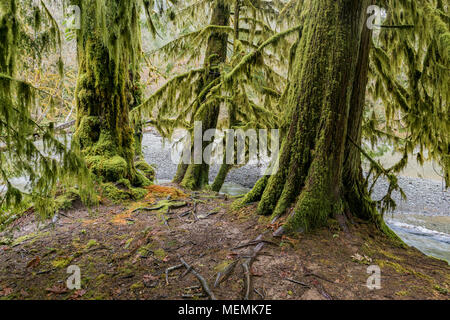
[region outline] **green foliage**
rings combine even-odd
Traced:
[[[134,163],[135,155],[140,156],[140,144],[142,132],[142,127],[138,125],[132,126],[129,120],[129,111],[141,102],[141,97],[139,69],[142,56],[141,42],[140,15],[142,7],[142,1],[82,0],[75,3],[80,6],[82,13],[81,29],[77,31],[77,42],[79,69],[79,73],[75,99],[77,107],[77,128],[73,139],[79,147],[91,171],[105,182],[115,182],[125,179],[135,186],[148,185],[152,182],[142,174],[136,171]],[[144,7],[151,5],[154,1],[144,1]]]
[[[143,118],[149,118],[151,124],[155,126],[163,136],[170,137],[176,128],[183,128],[192,131],[194,122],[198,120],[203,122],[205,126],[239,129],[256,128],[273,128],[278,127],[283,109],[277,104],[287,83],[288,63],[289,50],[300,27],[294,27],[282,32],[274,27],[281,3],[277,1],[188,1],[181,10],[178,5],[169,9],[172,22],[179,31],[179,36],[151,54],[172,61],[186,60],[191,63],[203,58],[203,67],[189,70],[172,78],[145,101],[131,112],[133,120],[137,122]],[[187,168],[186,180],[181,183],[187,187],[200,187],[199,179],[207,181],[206,165],[202,168]],[[223,8],[231,8],[235,11],[233,17],[227,22],[214,18],[222,10],[227,11]],[[214,186],[218,190],[231,167],[224,167]],[[221,48],[217,40],[226,38],[231,48]],[[219,114],[227,115],[226,119],[216,120]],[[206,16],[204,12],[213,12]]]
[[[36,106],[35,99],[37,90],[31,84],[16,78],[20,47],[27,35],[23,31],[27,22],[21,19],[21,2],[7,0],[0,2],[0,136],[0,182],[2,186],[0,192],[0,207],[4,210],[8,211],[12,208],[21,206],[22,201],[32,202],[35,210],[43,216],[53,215],[56,206],[53,199],[58,185],[62,185],[70,181],[71,185],[79,187],[83,201],[88,201],[92,193],[89,172],[79,154],[73,149],[68,148],[66,140],[55,137],[53,124],[46,126],[38,125],[31,116],[33,110]],[[51,30],[45,43],[53,42],[60,45],[59,33],[56,23],[42,2],[40,8],[34,8],[34,28],[44,27],[43,18],[46,17]],[[26,186],[20,188],[13,183],[14,178],[22,178],[27,182]],[[44,11],[44,17],[40,17]]]
[[[383,26],[396,26],[411,25],[413,28],[382,28],[378,37],[374,39],[370,67],[372,81],[369,88],[371,96],[381,100],[385,108],[385,115],[381,118],[372,114],[365,123],[363,134],[374,143],[380,137],[387,139],[404,157],[392,172],[396,173],[403,169],[411,155],[415,154],[417,160],[421,165],[426,160],[433,160],[439,163],[443,170],[443,176],[448,187],[450,183],[450,134],[450,112],[448,104],[450,96],[450,55],[450,17],[447,9],[443,6],[442,1],[426,0],[420,2],[405,0],[400,1],[384,0],[380,4],[389,10]]]

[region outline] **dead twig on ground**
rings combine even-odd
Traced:
[[[199,218],[202,219],[206,219],[211,216],[215,215],[219,213],[218,209],[217,211],[213,211],[209,212],[206,216]]]
[[[282,279],[293,283],[298,284],[302,286],[307,288],[311,288],[311,286],[305,283],[292,279],[288,278],[286,278]]]
[[[318,275],[314,273],[306,273],[303,275],[304,277],[313,276],[317,278],[328,282],[331,283],[335,284],[336,283],[322,276]]]
[[[198,298],[205,297],[205,294],[203,293],[196,293],[194,294],[182,294],[182,298],[188,299],[191,298]]]
[[[192,214],[194,217],[195,221],[199,221],[199,220],[196,214],[197,212],[197,202],[194,202],[193,211],[192,209]]]
[[[165,270],[166,280],[166,284],[169,285],[169,272],[182,268],[185,265],[181,264],[179,265],[175,265],[177,266],[170,267]]]
[[[196,271],[181,257],[179,257],[180,260],[183,265],[198,279],[205,293],[207,293],[210,299],[213,300],[217,300],[217,299],[214,294],[210,289],[205,279]]]
[[[182,213],[178,216],[179,218],[187,216],[191,214],[192,210],[187,210],[189,211],[186,211]]]
[[[263,301],[265,298],[266,297],[255,288],[254,291],[255,293],[259,295],[262,299]]]

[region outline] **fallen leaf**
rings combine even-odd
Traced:
[[[251,274],[254,276],[258,277],[262,277],[263,275],[263,273],[262,272],[258,272],[258,270],[257,270],[253,267],[251,270]]]
[[[47,288],[46,291],[49,292],[49,295],[54,294],[63,294],[68,292],[68,288],[61,284],[58,285],[56,285],[51,288]]]
[[[38,256],[33,259],[27,264],[27,268],[36,268],[40,263],[40,259]]]
[[[73,296],[70,296],[69,300],[75,300],[81,298],[86,292],[86,290],[82,289],[76,291],[71,295]]]
[[[13,289],[11,288],[5,288],[1,291],[0,292],[0,296],[6,296],[10,295],[13,291]]]
[[[144,282],[148,282],[158,280],[159,278],[159,277],[151,275],[152,274],[146,274],[148,275],[144,275],[143,278]]]

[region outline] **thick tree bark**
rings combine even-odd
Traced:
[[[354,79],[350,104],[350,110],[347,125],[348,129],[345,146],[344,159],[343,184],[342,192],[345,205],[344,212],[346,216],[355,216],[361,219],[375,223],[377,227],[392,238],[396,239],[397,237],[385,224],[383,218],[379,213],[374,202],[371,199],[364,181],[361,159],[361,154],[360,149],[356,146],[361,146],[362,140],[362,125],[366,98],[368,78],[370,49],[372,42],[372,31],[368,28],[363,28],[355,79]]]
[[[360,215],[359,210],[366,205],[370,206],[362,185],[362,174],[359,150],[350,142],[361,143],[361,126],[366,88],[370,34],[365,25],[367,15],[366,11],[369,1],[365,0],[325,0],[311,2],[304,24],[302,37],[297,47],[291,71],[291,84],[288,90],[288,113],[290,126],[286,137],[283,142],[279,163],[279,170],[274,176],[262,178],[243,201],[244,203],[261,199],[257,209],[260,214],[271,214],[275,217],[283,215],[292,206],[292,211],[284,226],[285,231],[306,231],[326,225],[328,219],[344,212],[347,207],[351,212],[370,220],[377,211],[371,209]],[[358,193],[353,192],[355,184],[360,188]]]
[[[228,35],[225,33],[212,33],[209,38],[205,55],[204,62],[207,72],[204,77],[204,86],[206,86],[220,76],[219,66],[226,61],[227,53]],[[180,164],[173,182],[180,183],[184,187],[190,189],[200,189],[209,184],[209,165],[204,162],[201,164]],[[224,1],[217,1],[212,14],[210,24],[218,26],[228,26],[230,17],[230,8]],[[203,116],[199,119],[194,120],[202,122],[202,136],[207,130],[216,128],[219,115],[220,107],[219,103],[209,107]],[[202,151],[207,147],[210,142],[203,142]]]
[[[118,181],[122,179],[126,179],[136,186],[150,184],[149,180],[136,170],[134,163],[135,148],[134,131],[129,122],[130,89],[129,85],[134,79],[130,78],[130,58],[131,54],[120,48],[120,57],[113,60],[105,43],[99,25],[96,9],[97,4],[92,0],[77,1],[81,7],[83,15],[83,25],[79,35],[78,48],[79,72],[75,97],[77,109],[77,116],[76,129],[73,140],[81,150],[91,170],[105,181]],[[136,34],[130,41],[137,41]]]

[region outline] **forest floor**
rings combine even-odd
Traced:
[[[211,293],[218,299],[242,299],[247,295],[249,299],[292,299],[296,300],[327,299],[450,299],[450,268],[447,262],[426,256],[414,248],[400,248],[374,231],[371,226],[356,221],[344,231],[335,223],[329,228],[310,234],[293,237],[272,238],[272,231],[278,229],[280,221],[272,225],[269,219],[255,214],[256,204],[234,212],[230,207],[234,199],[209,193],[186,193],[171,185],[150,187],[146,200],[115,205],[104,201],[97,207],[88,209],[78,202],[51,222],[39,222],[31,211],[18,220],[0,235],[0,299],[209,299],[195,276],[195,272],[205,279]],[[65,284],[68,277],[67,266],[77,265],[81,272],[81,290],[69,290]],[[369,290],[367,285],[369,265],[378,265],[381,269],[381,289]],[[182,259],[193,268],[182,266]]]

